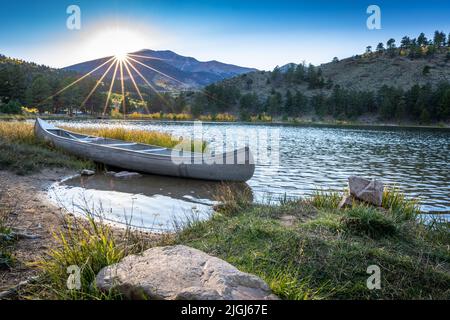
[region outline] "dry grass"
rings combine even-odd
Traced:
[[[92,128],[82,127],[84,128],[77,127],[65,126],[64,129],[83,134],[108,138],[139,143],[147,144],[169,148],[174,148],[179,145],[182,140],[174,137],[170,134],[153,131],[139,130],[132,130],[119,127],[115,128]],[[201,144],[201,149],[203,152],[206,147],[206,142],[195,141],[195,147],[193,142],[192,144],[192,150],[196,147],[200,148],[199,144]],[[183,144],[186,142],[184,139]]]
[[[15,121],[8,122],[0,121],[0,140],[17,143],[22,143],[33,144],[37,143],[33,130],[34,127],[32,123],[25,122]]]
[[[102,137],[133,142],[160,146],[172,148],[180,142],[171,135],[166,133],[162,133],[154,131],[136,130],[130,130],[123,128],[96,128],[76,127],[66,126],[61,128],[71,131],[83,134]]]

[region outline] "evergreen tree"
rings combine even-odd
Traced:
[[[427,38],[423,32],[418,36],[417,41],[418,45],[422,47],[428,45],[428,41]]]
[[[380,42],[380,44],[379,42],[376,48],[376,51],[380,53],[384,51],[384,47],[383,43]]]
[[[292,116],[293,115],[294,99],[292,94],[290,90],[287,90],[286,94],[284,107],[283,114],[288,116]]]
[[[51,95],[51,88],[49,84],[48,79],[43,76],[37,76],[33,81],[26,93],[26,100],[29,107],[37,107],[40,113],[47,111],[51,111],[51,102],[52,102],[49,98]]]

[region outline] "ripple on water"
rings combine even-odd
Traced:
[[[404,129],[375,129],[273,126],[260,126],[236,124],[203,124],[203,136],[214,147],[218,142],[217,135],[232,132],[240,139],[245,135],[267,131],[269,136],[275,136],[279,132],[280,161],[277,167],[258,164],[254,176],[248,183],[256,200],[261,199],[268,194],[279,196],[303,196],[311,194],[318,188],[340,190],[346,187],[348,175],[357,175],[380,178],[390,184],[394,184],[411,197],[420,197],[423,210],[433,212],[450,212],[450,130]],[[55,124],[81,126],[122,126],[132,129],[155,130],[171,133],[177,136],[190,136],[193,128],[192,123],[162,123],[121,121],[69,122],[59,121]],[[168,203],[174,199],[185,201],[168,194],[163,194],[164,198],[149,197],[152,201],[156,201],[160,205],[140,204],[141,211],[146,213],[147,207],[156,212],[160,212],[168,208],[174,212],[173,206],[169,205],[161,207],[162,203]],[[177,185],[177,189],[190,195],[190,186]],[[255,140],[250,139],[250,149],[257,154]],[[184,204],[176,204],[185,209]]]

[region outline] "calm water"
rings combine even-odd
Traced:
[[[262,201],[266,198],[293,197],[309,195],[319,188],[341,190],[346,187],[348,176],[359,175],[369,178],[375,177],[397,186],[410,197],[420,197],[423,212],[450,213],[450,130],[414,129],[385,129],[281,126],[263,126],[228,124],[203,124],[201,131],[205,140],[209,141],[211,147],[222,147],[224,136],[235,145],[227,143],[228,148],[247,142],[258,160],[254,177],[246,183],[251,188],[255,201]],[[189,211],[194,207],[201,214],[207,214],[210,209],[212,199],[211,192],[214,188],[215,183],[149,176],[137,180],[120,183],[109,178],[95,176],[87,185],[76,179],[59,185],[60,189],[70,193],[74,199],[74,191],[82,191],[94,200],[100,199],[113,205],[120,202],[128,211],[131,205],[137,206],[143,216],[144,224],[148,225],[148,211],[166,218],[160,218],[161,224],[167,223],[167,212],[176,216]],[[123,126],[128,128],[163,131],[171,133],[177,136],[190,136],[194,130],[193,123],[161,123],[114,121],[88,122],[59,122],[53,123],[78,126]],[[261,143],[267,135],[270,140],[268,144]],[[260,154],[265,154],[271,160],[266,162]]]

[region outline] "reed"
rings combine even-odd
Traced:
[[[333,191],[326,191],[318,189],[314,193],[308,200],[313,206],[319,209],[336,209],[338,206],[342,198],[342,193]]]
[[[393,186],[394,187],[386,187],[383,194],[383,199],[382,204],[383,208],[388,209],[396,218],[404,220],[414,220],[420,213],[420,207],[418,199],[410,199],[406,198],[405,194],[401,193],[397,187]]]

